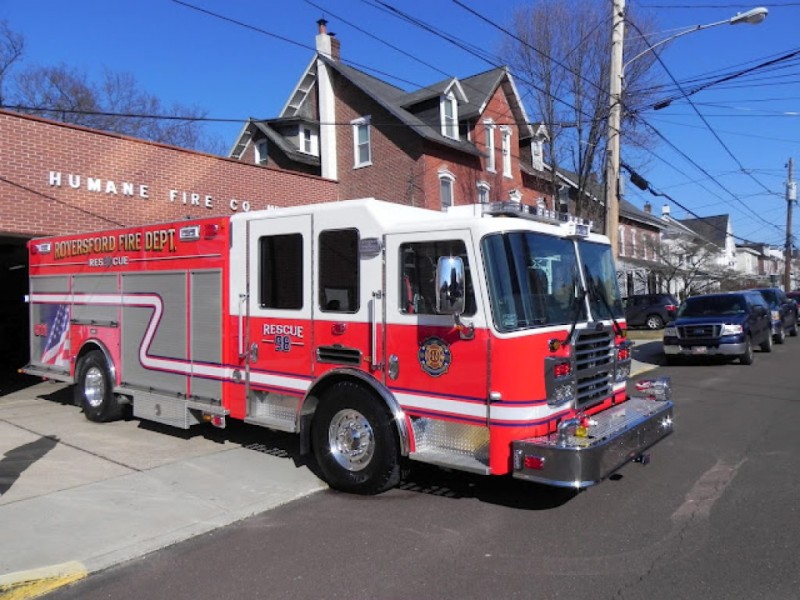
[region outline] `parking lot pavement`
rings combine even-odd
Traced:
[[[3,533],[0,548],[0,597],[29,598],[86,575],[326,488],[299,460],[296,436],[235,424],[223,431],[207,427],[183,431],[134,420],[102,424],[89,422],[71,401],[71,389],[63,385],[44,382],[0,396],[0,521]]]

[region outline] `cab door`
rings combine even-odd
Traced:
[[[407,413],[413,416],[433,417],[464,423],[486,425],[488,416],[488,337],[477,286],[473,284],[477,262],[472,250],[471,232],[455,230],[449,232],[396,234],[386,236],[386,293],[384,302],[385,328],[383,360],[385,385],[392,390]],[[461,320],[474,326],[474,336],[463,335],[456,327],[454,316],[435,314],[435,277],[438,256],[461,255],[465,264],[467,277],[466,294],[466,311]]]
[[[248,400],[247,419],[273,425],[280,429],[293,430],[297,404],[309,386],[312,361],[312,344],[311,336],[312,302],[311,251],[312,217],[308,215],[249,220],[247,227],[247,292],[245,300],[247,308],[246,330],[248,342],[247,355],[246,384]]]

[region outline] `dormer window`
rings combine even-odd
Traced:
[[[259,165],[266,165],[268,162],[268,143],[266,139],[259,139],[255,144],[255,163]]]
[[[319,149],[318,135],[311,129],[307,127],[300,127],[299,144],[299,151],[316,156],[319,154]]]
[[[452,91],[440,97],[441,131],[442,135],[454,139],[459,139],[458,116],[458,106],[455,96]]]

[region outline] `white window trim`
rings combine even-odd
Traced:
[[[451,139],[459,139],[458,104],[455,96],[451,90],[446,94],[440,96],[440,113],[441,131],[442,135]],[[451,104],[453,110],[452,123],[447,121],[446,108],[448,104]]]
[[[500,126],[501,134],[501,149],[503,165],[503,176],[507,178],[512,178],[511,159],[511,142],[512,132],[510,127],[506,126]]]
[[[449,200],[450,202],[449,206],[455,206],[455,184],[456,178],[454,174],[448,170],[444,169],[440,169],[438,172],[439,186],[440,192],[439,196],[441,208],[443,212],[447,210],[448,206],[445,203],[441,193],[442,183],[445,181],[449,182],[450,196]]]
[[[487,154],[486,159],[486,170],[493,173],[496,172],[496,155],[495,134],[496,124],[491,120],[484,120],[485,133],[486,149]]]
[[[619,256],[625,256],[625,229],[621,224],[618,228],[619,248],[618,247]]]
[[[370,116],[365,116],[351,121],[353,135],[354,163],[354,168],[360,168],[372,165],[372,150]],[[369,157],[366,161],[360,162],[359,159],[360,155],[359,151],[358,132],[361,126],[367,126],[367,145]]]
[[[482,204],[485,203],[489,203],[491,200],[490,196],[491,192],[491,187],[489,183],[482,180],[477,182],[478,203]]]

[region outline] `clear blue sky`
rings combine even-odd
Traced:
[[[250,26],[219,19],[171,0],[0,0],[0,18],[26,37],[26,65],[64,63],[99,76],[104,68],[133,73],[143,88],[165,102],[200,106],[213,118],[232,119],[276,117],[312,56],[317,19],[324,16],[342,43],[343,59],[405,89],[420,87],[450,75],[464,77],[494,66],[422,29],[401,21],[371,0],[185,0],[190,4]],[[788,158],[795,158],[795,179],[800,179],[800,58],[793,58],[777,68],[709,88],[692,96],[695,107],[705,116],[705,123],[685,99],[661,111],[646,111],[642,116],[669,141],[656,144],[656,156],[637,157],[642,174],[655,188],[701,216],[731,214],[736,237],[783,246],[785,238],[786,211],[785,190]],[[721,26],[688,35],[667,46],[661,57],[674,78],[683,83],[696,77],[730,73],[800,49],[800,2],[780,1],[753,4],[722,0],[628,0],[629,5],[652,16],[666,35],[686,27],[718,21],[757,6],[769,7],[769,17],[760,25]],[[449,0],[386,0],[422,20],[494,52],[502,34]],[[500,23],[507,23],[516,1],[463,0],[468,6]],[[648,198],[658,213],[664,200],[640,191],[628,182],[625,188],[627,198],[640,209]],[[238,122],[208,125],[231,146],[242,126]],[[423,65],[371,37],[368,33],[423,59],[438,70]],[[800,245],[800,211],[795,209],[793,234]],[[692,217],[679,206],[670,202],[673,217]]]

